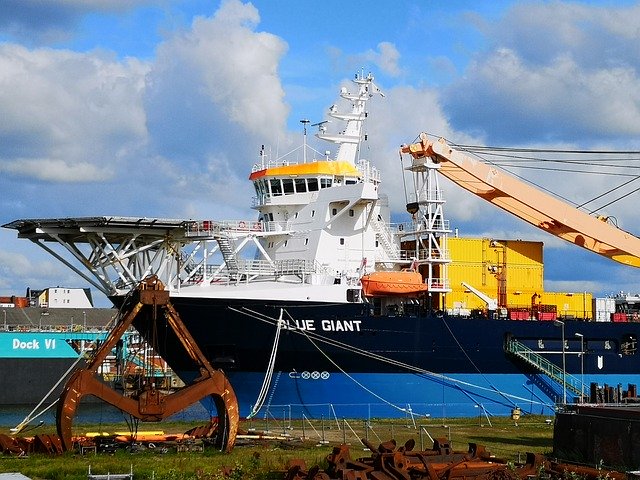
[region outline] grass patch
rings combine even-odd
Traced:
[[[132,467],[135,479],[179,480],[184,479],[280,479],[289,459],[303,458],[308,466],[317,465],[326,468],[325,459],[334,445],[351,444],[351,458],[368,457],[371,453],[360,443],[359,438],[366,438],[375,445],[393,438],[401,445],[411,438],[416,442],[416,449],[432,447],[432,438],[445,438],[450,440],[454,449],[466,451],[470,442],[485,445],[494,456],[511,461],[518,461],[526,452],[549,453],[552,448],[553,425],[547,422],[547,418],[539,416],[523,416],[516,426],[510,418],[491,418],[491,426],[486,419],[482,422],[477,419],[438,419],[424,420],[415,425],[398,420],[373,420],[368,424],[360,420],[315,423],[296,421],[276,426],[271,422],[270,431],[263,434],[269,438],[260,439],[239,437],[236,448],[228,455],[206,447],[203,452],[160,453],[158,449],[149,449],[132,453],[121,447],[113,455],[92,453],[83,455],[73,452],[58,456],[32,454],[28,458],[0,457],[0,472],[19,472],[33,479],[67,480],[86,479],[90,467],[93,474],[114,474],[129,473]],[[196,424],[186,422],[164,422],[160,424],[140,425],[140,430],[163,430],[167,432],[184,432]],[[104,425],[75,425],[74,432],[103,431],[110,432],[128,430],[124,424]],[[263,432],[265,425],[253,420],[252,424],[242,422],[241,431]],[[55,433],[55,426],[46,426],[29,433]]]

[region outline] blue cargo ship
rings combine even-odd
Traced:
[[[447,246],[449,224],[444,215],[444,200],[438,181],[442,165],[437,156],[414,155],[404,169],[412,187],[406,198],[409,221],[393,224],[388,200],[381,192],[381,173],[366,157],[364,125],[368,117],[367,102],[382,94],[371,76],[356,75],[353,90],[343,87],[339,95],[349,107],[331,106],[328,116],[345,124],[338,133],[329,133],[326,121],[317,123],[317,137],[339,146],[334,156],[308,149],[306,133],[310,122],[304,119],[304,145],[289,156],[271,158],[263,147],[249,177],[256,191],[252,204],[257,218],[233,221],[116,217],[16,220],[6,226],[50,252],[55,241],[75,256],[67,262],[62,253],[55,256],[111,298],[116,305],[148,274],[156,274],[170,291],[171,301],[208,359],[227,374],[239,399],[241,414],[302,417],[483,416],[510,414],[512,410],[548,415],[558,404],[588,400],[591,382],[616,386],[611,399],[632,402],[636,396],[622,393],[619,383],[639,383],[640,357],[637,351],[640,322],[593,321],[595,316],[543,319],[527,316],[512,320],[503,314],[499,300],[488,299],[484,311],[446,311],[444,297],[452,290],[447,272],[451,260]],[[179,342],[160,318],[153,330],[142,324],[136,326],[185,383],[198,375],[197,368],[182,351]],[[77,259],[89,269],[89,275],[77,267]],[[620,259],[632,258],[623,252],[613,252]]]

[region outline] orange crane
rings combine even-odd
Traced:
[[[478,196],[537,227],[551,234],[596,253],[626,265],[640,267],[640,238],[606,222],[602,217],[594,217],[499,170],[453,148],[442,138],[436,141],[430,140],[426,133],[420,133],[419,142],[401,147],[401,153],[410,154],[415,160],[430,158],[441,166],[438,171],[455,183]]]

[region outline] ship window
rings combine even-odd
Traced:
[[[344,238],[340,238],[339,243],[341,244],[339,245],[343,245],[345,244],[345,240]]]
[[[318,191],[318,179],[316,178],[309,178],[307,181],[308,189],[310,192],[313,191]]]
[[[332,179],[330,178],[321,178],[320,181],[320,188],[327,188],[331,187],[332,183]]]
[[[311,217],[314,217],[315,215],[315,210],[312,210],[311,213]]]
[[[360,300],[360,290],[358,289],[347,289],[346,296],[347,294],[347,301],[353,303],[359,302]]]
[[[259,196],[260,195],[261,196],[266,194],[267,192],[268,194],[268,188],[265,184],[264,180],[259,180],[261,181],[256,182],[256,188]]]
[[[304,243],[305,246],[307,246],[309,241],[309,239],[307,238],[305,238]]]
[[[332,211],[332,215],[334,215],[334,217],[337,213],[337,208],[333,208]]]
[[[354,179],[348,179],[344,182],[348,185],[352,184],[356,184],[358,182]]]
[[[299,178],[294,180],[296,193],[305,193],[307,190],[306,182],[304,178]]]
[[[273,212],[271,212],[268,214],[269,218],[270,221],[274,221]]]
[[[281,182],[283,183],[283,188],[284,194],[290,194],[294,193],[294,187],[293,180],[291,179],[285,179]]]
[[[354,210],[352,209],[349,210],[349,215],[350,217],[354,217]]]
[[[270,182],[271,195],[276,196],[282,195],[282,188],[280,179],[271,179]]]
[[[284,243],[284,247],[287,247],[288,244],[288,240],[285,240]]]

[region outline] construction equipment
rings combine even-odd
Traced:
[[[239,421],[237,398],[227,378],[221,370],[214,369],[204,355],[187,329],[169,300],[169,293],[157,276],[150,276],[141,282],[126,300],[121,309],[120,318],[105,341],[88,362],[87,366],[74,372],[65,385],[58,404],[57,419],[57,430],[65,450],[72,449],[72,421],[79,403],[84,396],[92,395],[142,421],[159,421],[209,396],[215,404],[218,416],[218,429],[214,444],[221,450],[231,452],[235,442]],[[188,355],[199,367],[200,375],[192,383],[173,393],[165,393],[156,388],[153,377],[149,377],[145,383],[130,396],[125,396],[97,378],[97,370],[135,320],[137,325],[154,326],[159,312],[163,312],[168,323]]]
[[[463,188],[510,213],[547,232],[593,252],[630,266],[640,267],[640,239],[632,234],[606,222],[604,218],[592,216],[501,171],[453,148],[443,138],[432,142],[425,133],[421,133],[419,142],[401,147],[401,153],[409,154],[415,159],[429,159],[440,164],[439,172]]]

